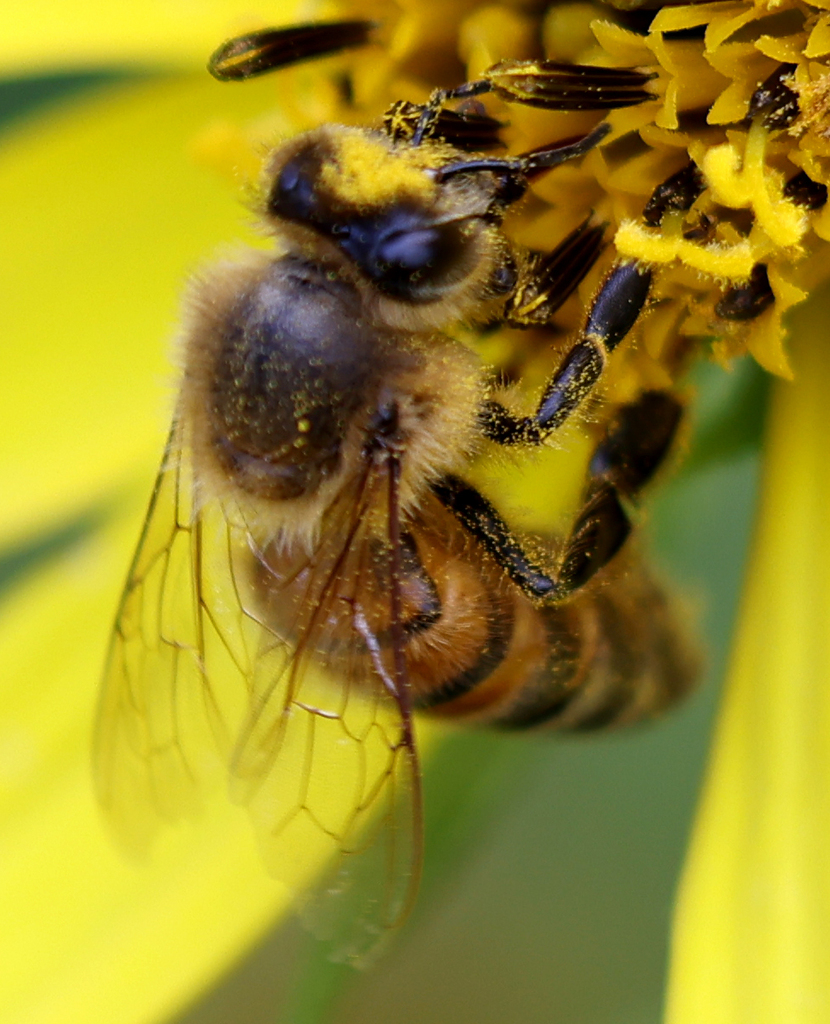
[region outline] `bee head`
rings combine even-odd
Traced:
[[[271,169],[266,213],[277,221],[303,225],[329,241],[381,294],[410,305],[421,305],[443,299],[448,293],[465,289],[471,278],[480,278],[483,263],[489,271],[494,258],[491,217],[492,196],[485,176],[441,182],[437,170],[447,158],[445,147],[397,145],[378,133],[329,126],[306,135],[288,153],[280,150]]]

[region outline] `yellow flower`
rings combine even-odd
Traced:
[[[287,907],[287,896],[261,870],[243,814],[228,806],[166,839],[149,866],[133,867],[112,848],[93,804],[86,752],[105,637],[164,436],[171,403],[163,338],[173,335],[180,282],[217,247],[247,231],[232,198],[256,172],[260,142],[339,116],[337,83],[316,67],[231,88],[210,81],[200,69],[206,55],[226,35],[273,21],[275,12],[225,0],[198,8],[41,2],[22,6],[0,42],[5,74],[120,66],[167,73],[145,80],[117,81],[9,124],[0,142],[0,198],[9,252],[4,263],[3,480],[0,526],[6,591],[0,642],[3,696],[0,724],[0,891],[5,912],[0,1019],[16,1022],[165,1021],[210,984]],[[555,59],[654,69],[654,100],[612,113],[608,145],[540,179],[513,231],[527,244],[550,247],[593,206],[614,235],[616,251],[656,266],[655,308],[616,354],[604,388],[609,401],[676,381],[702,351],[725,363],[747,351],[767,370],[796,383],[778,384],[767,439],[762,508],[727,699],[679,908],[668,1012],[671,1021],[822,1021],[830,1017],[825,845],[827,618],[822,401],[830,382],[822,346],[827,208],[791,202],[796,174],[827,185],[826,13],[798,0],[693,4],[645,14],[573,1],[530,16],[522,5],[402,0],[399,5],[355,3],[349,9],[385,22],[384,49],[354,63],[354,98],[364,118],[401,96],[422,100],[432,84],[473,76],[500,57],[534,57],[540,41]],[[652,732],[581,745],[553,740],[460,735],[444,742],[427,771],[429,883],[465,852],[464,876],[454,877],[456,916],[426,888],[428,914],[378,972],[361,980],[344,1019],[364,1019],[384,997],[391,1020],[657,1020],[665,925],[707,709],[700,703]],[[720,596],[711,600],[709,618],[727,623],[753,477],[753,457],[715,436],[715,460],[676,481],[656,522],[688,579],[701,580],[706,551]],[[585,130],[597,117],[513,108],[508,137],[514,152]],[[708,186],[690,208],[649,224],[642,211],[655,188],[692,158]],[[494,363],[518,369],[531,389],[550,371],[550,351],[509,330],[486,342]],[[312,957],[307,973],[292,969],[297,1019],[324,1019],[326,992],[342,979]],[[557,317],[564,336],[574,331],[612,250]],[[741,401],[745,370],[709,419],[709,438],[752,405]],[[483,804],[502,822],[491,855],[472,851]],[[224,1019],[274,1019],[272,1008],[245,1018],[248,984]],[[786,71],[766,107],[757,87],[783,64]],[[795,346],[788,348],[781,315],[816,290],[792,319]],[[731,547],[713,552],[717,521],[729,519]],[[778,128],[772,118],[796,95],[799,115]],[[510,484],[515,516],[531,502],[518,479]],[[523,525],[540,527],[538,507]],[[238,176],[233,187],[215,169]]]

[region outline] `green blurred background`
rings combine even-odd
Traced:
[[[293,923],[278,930],[175,1024],[265,1024],[453,1022],[457,1024],[655,1024],[660,1020],[672,903],[697,798],[738,599],[757,485],[766,385],[761,372],[746,361],[728,373],[714,366],[701,367],[689,388],[695,395],[691,449],[681,469],[660,485],[648,503],[643,530],[656,562],[694,608],[708,668],[703,686],[683,708],[652,726],[618,735],[576,738],[455,732],[442,745],[426,769],[427,854],[424,890],[413,918],[375,969],[363,974],[327,963],[314,942]],[[44,111],[50,104],[104,88],[125,76],[113,73],[40,78],[0,83],[0,126]],[[0,552],[0,589],[95,528],[95,517],[67,524],[23,550]]]

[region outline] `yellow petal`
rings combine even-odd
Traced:
[[[783,1024],[824,1024],[830,1017],[830,628],[830,483],[826,448],[830,355],[825,339],[830,297],[826,289],[794,313],[792,320],[794,384],[777,382],[768,430],[761,507],[726,697],[688,863],[685,870],[675,924],[667,1019],[670,1024]]]
[[[13,17],[6,18],[0,39],[0,67],[6,74],[28,74],[93,66],[135,65],[163,67],[203,68],[208,55],[227,37],[267,25],[287,23],[294,19],[297,4],[253,2],[240,3],[235,0],[202,0],[197,4],[166,3],[161,0],[129,0],[117,3],[95,0],[78,4],[75,0],[35,0],[31,3],[16,5]]]
[[[650,31],[657,32],[667,32],[678,31],[702,25],[708,25],[713,17],[722,17],[726,9],[731,15],[735,12],[740,14],[744,9],[744,5],[737,3],[724,3],[724,0],[716,0],[716,2],[663,7],[658,12],[652,21],[650,27]]]
[[[138,526],[135,515],[113,537],[102,534],[26,583],[5,606],[0,651],[3,716],[0,730],[0,901],[7,926],[0,941],[0,1018],[7,1024],[89,1024],[94,1021],[128,1024],[168,1019],[260,934],[287,905],[286,891],[265,876],[244,813],[226,802],[196,826],[171,833],[150,864],[127,864],[118,854],[93,802],[89,756],[91,727],[106,636],[128,552]]]
[[[805,57],[818,57],[830,52],[830,19],[826,16],[820,18],[812,30],[804,52]]]
[[[723,10],[714,15],[708,23],[705,37],[706,49],[709,53],[714,51],[741,27],[758,17],[758,10],[752,4],[725,4]]]

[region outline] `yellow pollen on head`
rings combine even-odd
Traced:
[[[420,167],[405,159],[382,143],[362,133],[348,133],[340,138],[332,161],[322,168],[321,185],[334,196],[346,203],[360,207],[381,205],[404,198],[418,199],[427,203],[434,195],[435,185]]]
[[[305,417],[300,417],[296,422],[296,426],[299,433],[304,434],[309,432],[311,428],[311,424],[309,419]]]

